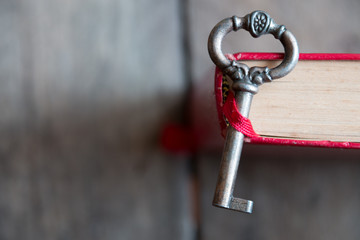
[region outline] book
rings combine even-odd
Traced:
[[[311,143],[317,144],[329,142],[346,143],[360,143],[360,54],[300,54],[299,61],[293,71],[284,77],[259,86],[259,93],[254,96],[249,117],[256,133],[265,138],[263,143],[282,144],[274,139],[282,139],[288,143],[298,144],[302,142],[305,146]],[[240,53],[227,56],[233,60],[237,60],[250,66],[256,66],[273,68],[281,62],[283,55],[275,53]],[[262,143],[261,138],[252,140],[248,138],[248,142]],[[216,78],[224,77],[218,68]],[[295,139],[300,141],[289,141],[285,139]]]
[[[337,148],[355,148],[360,149],[360,54],[310,54],[300,54],[298,62],[294,70],[284,77],[259,86],[259,91],[253,98],[249,118],[256,133],[260,135],[259,137],[246,137],[244,142],[259,144],[303,146]],[[170,124],[166,125],[161,138],[164,148],[174,152],[180,152],[195,151],[199,149],[213,150],[222,148],[223,144],[218,118],[216,116],[216,105],[221,101],[222,97],[219,93],[223,89],[218,85],[224,77],[220,69],[216,68],[215,75],[215,90],[209,75],[193,83],[193,89],[190,102],[191,124],[186,126]],[[283,58],[283,54],[277,53],[239,53],[227,55],[230,60],[237,60],[250,66],[266,66],[270,68],[277,66]],[[214,94],[218,99],[214,100]]]

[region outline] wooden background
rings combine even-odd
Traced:
[[[238,195],[255,201],[255,214],[245,215],[211,207],[211,203],[221,154],[219,150],[199,152],[196,156],[181,155],[175,156],[162,150],[158,143],[160,129],[168,121],[184,121],[189,85],[208,79],[210,85],[213,67],[206,50],[207,36],[213,26],[221,19],[234,15],[242,16],[256,9],[266,10],[279,23],[284,23],[297,36],[302,52],[360,52],[360,2],[356,0],[337,1],[315,0],[234,1],[176,0],[0,0],[0,7],[0,196],[0,239],[87,239],[190,239],[358,239],[360,235],[358,224],[360,220],[360,155],[358,151],[246,146],[240,169],[237,187]],[[265,37],[255,41],[245,33],[231,35],[224,43],[226,51],[281,51],[281,45],[272,38]]]

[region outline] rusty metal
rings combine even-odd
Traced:
[[[298,60],[299,55],[299,51],[296,39],[291,32],[286,29],[285,26],[276,24],[272,18],[266,13],[262,11],[255,11],[243,17],[234,16],[223,20],[214,27],[210,34],[208,42],[208,48],[211,59],[232,81],[232,88],[235,93],[235,98],[239,112],[244,116],[248,117],[253,96],[258,92],[258,86],[266,82],[270,82],[275,79],[280,78],[288,74],[295,66]],[[267,67],[252,67],[250,69],[247,65],[234,61],[229,60],[222,52],[221,47],[223,39],[228,32],[240,30],[238,29],[245,29],[255,38],[265,34],[272,34],[275,38],[280,40],[284,47],[285,53],[284,59],[277,67],[270,69]],[[236,131],[233,127],[228,126],[225,144],[217,183],[213,203],[214,206],[220,207],[247,213],[252,213],[253,201],[233,197],[233,193],[243,145],[244,135],[240,132]]]

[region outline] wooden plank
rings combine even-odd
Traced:
[[[219,152],[208,154],[199,154],[201,163],[199,168],[201,172],[202,200],[202,227],[203,239],[335,239],[356,239],[360,237],[360,233],[355,223],[358,222],[360,214],[358,206],[359,196],[358,187],[359,155],[357,151],[349,151],[251,145],[245,145],[235,192],[236,196],[255,201],[254,214],[248,215],[217,208],[211,206],[221,157]],[[275,0],[270,2],[238,1],[233,0],[219,1],[192,0],[189,5],[190,12],[193,72],[192,76],[196,85],[202,87],[200,91],[208,95],[202,106],[210,111],[214,103],[212,95],[214,66],[208,55],[206,46],[208,36],[211,30],[220,20],[234,15],[243,16],[254,10],[265,10],[279,24],[284,24],[297,38],[301,52],[337,52],[356,53],[360,52],[359,29],[349,22],[359,22],[360,2],[350,1],[334,2],[330,3],[322,0],[316,2]],[[249,52],[283,52],[281,44],[271,36],[265,36],[255,40],[245,31],[230,34],[224,39],[223,48],[224,53]],[[211,123],[216,124],[216,115],[204,111],[203,118],[209,116]],[[205,138],[214,141],[216,135]],[[209,83],[209,89],[204,85],[205,81]],[[218,146],[215,142],[211,146]]]
[[[212,240],[225,238],[230,240],[235,239],[329,239],[333,240],[340,239],[357,239],[360,235],[360,231],[357,224],[360,215],[360,211],[357,206],[360,199],[359,184],[360,178],[358,173],[360,169],[359,154],[358,150],[323,149],[252,145],[245,145],[236,183],[234,196],[254,201],[254,209],[251,215],[215,207],[211,205],[216,183],[221,156],[220,154],[202,154],[200,162],[202,188],[201,209],[203,223],[202,227],[203,239]]]
[[[25,1],[18,0],[0,2],[0,57],[0,133],[1,172],[0,179],[0,239],[186,239],[191,233],[188,221],[186,164],[181,159],[174,159],[160,151],[157,146],[157,136],[163,123],[177,113],[185,91],[181,66],[182,58],[180,48],[177,1],[127,1],[43,0]]]

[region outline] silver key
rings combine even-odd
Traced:
[[[258,92],[258,86],[262,84],[282,77],[288,74],[295,66],[298,60],[299,54],[299,50],[297,42],[292,33],[285,28],[285,26],[276,24],[272,18],[266,13],[262,11],[255,11],[243,17],[234,16],[231,18],[227,18],[218,23],[213,29],[210,34],[208,42],[208,48],[211,59],[232,81],[232,88],[235,93],[236,104],[239,111],[244,117],[248,117],[253,96]],[[265,34],[271,34],[283,44],[285,51],[284,59],[277,67],[270,69],[266,67],[250,67],[236,61],[231,61],[222,53],[221,46],[223,39],[228,32],[240,30],[238,29],[245,29],[255,38]],[[244,135],[229,125],[227,132],[215,193],[213,201],[213,205],[215,206],[248,213],[252,212],[253,205],[252,201],[234,197],[233,193],[244,140]]]

